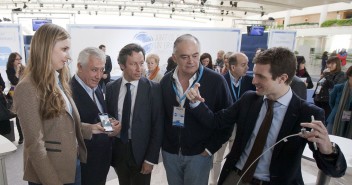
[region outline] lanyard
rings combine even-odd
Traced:
[[[235,90],[234,87],[234,82],[232,78],[230,76],[231,82],[231,88],[236,101],[238,100],[240,96],[241,86],[242,77],[238,80],[239,86],[238,85],[238,90],[237,95]]]
[[[192,83],[194,84],[191,85],[192,86],[187,88],[187,89],[181,98],[180,93],[179,95],[178,91],[175,84],[174,80],[172,80],[172,85],[177,97],[179,98],[179,103],[181,107],[181,102],[186,98],[186,94],[190,88],[194,88],[193,87],[195,83],[198,83],[199,82],[203,74],[204,67],[201,64],[200,66],[198,77],[196,81]],[[173,79],[172,76],[171,74],[171,78]]]

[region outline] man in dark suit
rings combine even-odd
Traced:
[[[112,68],[112,64],[111,59],[109,55],[106,55],[106,60],[104,74],[103,73],[102,78],[100,84],[103,88],[109,81],[110,83],[111,75],[110,75]],[[99,49],[103,51],[105,55],[106,51],[106,46],[102,44],[102,45],[99,46]],[[105,90],[104,87],[103,90]],[[103,83],[105,84],[102,84]]]
[[[82,122],[94,124],[100,122],[98,114],[107,112],[106,106],[102,91],[97,87],[104,71],[105,59],[105,54],[97,48],[91,47],[84,49],[79,53],[77,67],[77,74],[72,78],[71,83],[73,98],[77,107]],[[91,140],[85,140],[88,154],[87,163],[81,163],[81,174],[82,184],[87,185],[105,185],[107,175],[110,167],[111,159],[113,136],[117,135],[121,127],[116,120],[111,120],[114,130],[114,132],[99,134],[94,134]]]
[[[237,101],[244,93],[250,90],[255,91],[255,87],[252,83],[253,77],[246,74],[248,70],[248,57],[243,53],[234,53],[229,56],[228,61],[228,67],[229,71],[224,75],[226,81],[229,87],[233,101],[233,103]],[[229,141],[222,145],[221,149],[220,149],[215,153],[213,163],[213,167],[211,171],[211,180],[212,180],[211,184],[216,184],[218,178],[220,174],[221,165],[224,158],[224,153],[227,146],[231,150],[235,136],[236,131],[236,127],[235,127],[229,140]]]
[[[246,74],[248,70],[248,57],[243,53],[233,53],[229,58],[229,72],[224,75],[224,76],[231,91],[231,95],[234,103],[235,102],[247,91],[250,90],[255,90],[255,86],[252,83],[253,77],[250,76]]]
[[[143,48],[136,44],[128,44],[119,51],[118,62],[123,72],[123,77],[107,85],[106,97],[108,113],[118,119],[122,125],[122,129],[118,138],[116,136],[113,147],[113,154],[112,165],[117,173],[120,185],[146,185],[150,184],[151,174],[154,165],[158,163],[160,149],[162,141],[163,127],[163,116],[161,92],[160,85],[151,81],[141,76],[143,66],[145,58],[145,53]]]
[[[253,72],[254,74],[253,83],[256,87],[256,92],[250,91],[246,93],[234,104],[230,107],[215,114],[208,109],[202,101],[204,100],[199,93],[198,89],[199,83],[187,93],[187,98],[191,100],[192,113],[200,120],[202,124],[212,128],[221,128],[237,123],[237,128],[236,139],[223,167],[218,184],[224,185],[235,184],[245,185],[252,184],[291,185],[297,185],[304,184],[301,172],[301,159],[303,151],[307,143],[312,151],[318,167],[326,174],[333,177],[339,177],[343,176],[347,168],[346,161],[342,152],[337,145],[331,143],[326,129],[322,121],[314,121],[317,120],[324,120],[324,114],[322,109],[299,98],[292,91],[289,85],[295,73],[296,65],[296,60],[294,54],[290,51],[284,48],[272,48],[258,54],[254,59],[254,64]],[[286,142],[281,142],[273,149],[270,148],[278,141],[280,141],[289,136]],[[301,132],[302,126],[311,132]],[[316,120],[312,120],[312,115]]]

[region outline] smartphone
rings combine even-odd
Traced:
[[[98,114],[102,125],[106,132],[112,132],[113,130],[111,122],[109,120],[108,114],[106,113],[100,113]]]

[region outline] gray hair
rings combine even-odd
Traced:
[[[106,60],[106,56],[104,52],[98,48],[94,47],[88,47],[84,49],[79,53],[78,59],[78,63],[82,65],[82,66],[86,66],[89,60],[89,57],[93,56],[100,60],[104,61],[105,64]]]
[[[180,42],[188,40],[193,40],[197,43],[199,52],[200,50],[200,43],[198,39],[194,36],[190,34],[185,34],[180,36],[175,40],[173,48],[173,54],[177,53],[176,52],[177,46]]]

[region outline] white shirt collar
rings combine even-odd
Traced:
[[[287,108],[293,96],[292,90],[290,87],[289,90],[282,96],[278,99],[275,101],[277,102],[281,103],[279,104],[286,106]],[[264,100],[268,98],[267,97],[265,94],[264,99]]]
[[[139,80],[136,80],[128,82],[124,77],[122,79],[121,86],[125,86],[126,83],[131,83],[132,86],[135,87],[138,85]]]
[[[178,69],[179,69],[177,65],[175,69],[172,77],[177,81],[179,82],[178,73]],[[189,84],[192,85],[193,83],[197,78],[197,71],[189,80]]]
[[[73,76],[75,77],[75,78],[82,87],[91,95],[92,91],[94,91],[98,88],[97,87],[93,88],[93,89],[86,85],[83,81],[84,80],[81,80],[79,76],[77,74]]]

